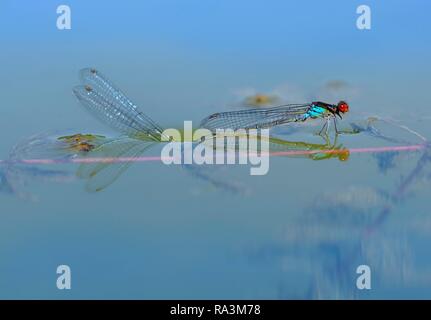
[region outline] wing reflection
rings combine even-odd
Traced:
[[[90,192],[97,192],[103,190],[117,180],[129,167],[133,162],[133,160],[141,155],[155,143],[155,142],[138,140],[126,137],[120,137],[120,138],[105,142],[86,154],[88,157],[101,159],[101,161],[81,164],[77,172],[77,176],[87,180],[86,190]],[[130,160],[127,161],[115,162],[119,158],[125,158]]]
[[[422,224],[430,218],[420,219],[420,225],[415,224],[413,219],[406,217],[395,232],[385,227],[391,217],[403,210],[400,204],[417,197],[429,188],[431,173],[431,147],[427,140],[405,127],[401,128],[424,143],[424,151],[414,153],[417,162],[412,162],[412,154],[406,159],[401,159],[401,153],[386,153],[385,164],[378,163],[381,173],[389,173],[397,161],[406,160],[399,164],[405,171],[397,178],[395,186],[381,190],[369,186],[353,185],[348,188],[327,190],[321,193],[305,207],[303,213],[285,226],[285,231],[277,241],[264,245],[248,254],[254,263],[265,261],[277,266],[284,278],[278,284],[278,299],[351,299],[368,296],[356,288],[356,267],[362,264],[370,264],[373,274],[379,276],[373,278],[377,286],[410,285],[427,286],[431,284],[426,268],[421,267],[413,255],[411,240],[405,236],[408,230],[413,231],[416,235],[421,229],[424,235],[429,233],[429,228]],[[400,139],[376,129],[379,124],[388,125],[378,119],[356,124],[356,129],[377,139],[395,143],[405,143],[412,140]],[[390,124],[399,128],[397,124]]]
[[[52,135],[46,133],[33,136],[13,147],[7,160],[3,162],[0,168],[0,192],[5,194],[14,195],[27,200],[37,200],[36,196],[27,190],[28,184],[40,182],[48,182],[63,183],[75,180],[75,175],[71,172],[67,170],[62,170],[48,169],[44,167],[22,163],[22,159],[39,159],[47,157],[55,157],[58,159],[65,159],[70,156],[70,153],[65,151],[63,147],[56,140]]]
[[[95,161],[88,163],[82,163],[77,172],[78,177],[87,180],[86,191],[95,192],[102,191],[117,180],[130,166],[135,160],[140,157],[152,146],[159,143],[152,141],[144,141],[126,137],[119,137],[121,138],[109,140],[80,156],[84,158],[90,158]],[[321,160],[333,158],[337,158],[344,161],[348,159],[348,150],[335,142],[331,144],[328,139],[322,144],[283,140],[274,138],[270,140],[270,151],[298,151],[333,150],[335,153],[321,153],[317,152],[303,155],[302,157],[314,160]],[[249,189],[245,184],[233,180],[226,176],[220,175],[223,166],[208,166],[191,164],[193,165],[183,165],[192,176],[205,181],[218,189],[234,193],[247,194]],[[225,150],[226,153],[239,151]],[[115,161],[118,159],[126,159],[123,161]],[[294,155],[295,158],[301,155]]]
[[[113,138],[102,135],[83,133],[64,135],[50,133],[33,136],[13,148],[7,161],[3,164],[4,168],[0,176],[1,190],[5,193],[14,193],[25,184],[25,177],[48,180],[71,180],[71,174],[57,170],[48,170],[33,166],[29,166],[22,162],[23,159],[47,159],[47,163],[58,162],[74,162],[70,159],[84,160],[88,159],[92,161],[75,161],[81,163],[76,176],[87,181],[86,189],[91,192],[102,191],[116,181],[130,166],[136,159],[144,154],[151,146],[163,143],[158,141],[122,136]],[[315,140],[316,136],[310,135],[315,141],[309,142],[305,139],[295,139],[291,136],[269,137],[269,155],[308,159],[315,161],[326,160],[334,158],[343,161],[349,160],[350,150],[338,141],[345,135],[334,136],[333,142],[328,136],[322,136],[320,143]],[[411,137],[406,137],[406,132],[415,139],[424,140],[421,135],[402,125],[374,117],[351,123],[350,130],[343,130],[347,133],[356,133],[370,136],[374,141],[381,140],[398,145],[404,143],[413,144]],[[225,190],[231,193],[250,194],[250,186],[244,184],[237,180],[233,181],[230,176],[226,168],[222,171],[220,166],[202,166],[194,165],[183,165],[190,174],[221,190]],[[378,166],[381,172],[388,172],[402,156],[400,152],[386,152],[374,155],[378,162]],[[237,143],[232,150],[232,144],[225,148],[226,153],[245,151],[240,149]]]

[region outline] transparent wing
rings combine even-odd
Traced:
[[[124,137],[106,143],[88,153],[88,157],[109,160],[107,162],[99,161],[101,162],[85,163],[80,165],[77,172],[77,176],[87,180],[86,190],[90,192],[97,192],[103,190],[115,181],[131,164],[134,158],[140,156],[143,152],[154,144],[154,142],[137,140]],[[126,158],[131,161],[117,162],[114,161],[119,158]]]
[[[108,80],[105,76],[95,69],[88,68],[80,70],[80,77],[83,85],[74,87],[73,91],[79,101],[94,115],[102,121],[113,128],[129,136],[144,139],[159,141],[163,131],[163,129],[150,118],[139,110],[139,108]]]
[[[20,142],[13,147],[9,155],[9,159],[11,162],[16,161],[27,158],[31,159],[44,158],[57,158],[59,154],[59,143],[54,139],[52,134],[47,133],[40,134],[34,135]]]
[[[201,125],[200,126],[214,132],[218,129],[231,129],[235,130],[240,129],[256,129],[267,128],[286,123],[300,120],[302,115],[304,115],[310,108],[310,104],[291,104],[287,105],[269,108],[260,108],[245,110],[227,112],[217,113],[213,114],[202,120]]]
[[[76,156],[81,153],[79,149],[79,143],[72,140],[62,139],[68,136],[61,136],[59,132],[46,132],[40,134],[34,135],[21,142],[14,146],[9,155],[9,161],[14,162],[27,159],[40,159],[63,160]],[[70,138],[77,137],[81,137],[83,138],[82,142],[87,142],[87,146],[95,147],[106,141],[108,139],[102,135],[84,134],[86,135],[79,134],[69,135]]]

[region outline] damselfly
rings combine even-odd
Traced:
[[[341,101],[337,104],[330,104],[318,101],[306,104],[290,104],[268,108],[260,108],[244,110],[216,113],[209,116],[201,122],[201,127],[214,132],[218,129],[257,129],[268,128],[284,124],[295,122],[304,122],[313,119],[325,119],[326,121],[319,134],[324,133],[328,133],[330,121],[333,120],[336,133],[340,133],[337,128],[336,119],[337,115],[341,119],[343,114],[349,112],[349,106],[345,101]]]
[[[100,72],[92,68],[81,69],[80,76],[83,85],[75,87],[73,91],[79,100],[88,110],[105,123],[130,137],[137,138],[143,140],[160,141],[162,137],[168,142],[171,138],[163,135],[163,128],[146,115],[120,90]],[[218,129],[262,129],[293,122],[303,122],[312,119],[327,119],[320,133],[328,131],[330,120],[334,120],[335,132],[339,133],[336,124],[336,115],[341,119],[343,114],[349,111],[349,106],[345,101],[341,101],[337,104],[330,104],[318,101],[306,104],[291,104],[268,108],[260,108],[212,114],[203,120],[200,127],[214,132]]]
[[[100,138],[95,135],[75,135],[62,137],[58,139],[68,145],[70,149],[83,155],[88,152],[92,157],[101,158],[114,158],[119,157],[132,159],[139,156],[154,144],[163,140],[170,141],[170,137],[164,136],[163,128],[145,114],[120,90],[100,72],[92,68],[87,68],[80,71],[81,85],[74,87],[73,91],[82,105],[103,122],[125,135],[116,139],[107,139],[103,142],[99,142]],[[206,128],[213,132],[219,128],[241,129],[264,128],[293,121],[304,121],[308,119],[323,118],[332,119],[348,111],[348,104],[342,101],[337,105],[332,105],[320,102],[309,104],[282,106],[276,108],[254,109],[243,111],[220,113],[207,117],[202,123],[202,127]],[[90,179],[89,189],[95,191],[101,190],[117,179],[129,166],[131,162],[117,163],[103,162],[99,163],[82,164],[78,172],[78,176]],[[337,156],[341,160],[347,159],[348,155],[339,147],[327,144],[323,145],[300,142],[285,141],[275,138],[270,138],[270,151],[287,151],[292,150],[311,151],[306,156],[314,160],[318,160]],[[337,149],[335,153],[316,154],[312,152],[317,149]],[[234,147],[234,152],[242,150]]]

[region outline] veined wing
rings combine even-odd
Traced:
[[[34,135],[14,146],[9,156],[10,162],[19,161],[25,159],[41,159],[64,160],[79,155],[83,151],[79,147],[84,145],[93,148],[103,143],[108,139],[104,136],[92,134],[75,134],[67,136],[60,136],[59,132],[48,132],[40,134]],[[70,136],[70,140],[62,139]],[[81,141],[73,140],[81,137]]]
[[[231,129],[235,130],[240,129],[258,129],[267,128],[286,123],[301,120],[301,116],[305,114],[310,108],[310,104],[291,104],[269,108],[260,108],[236,111],[217,113],[213,114],[202,120],[201,125],[200,126],[214,132],[218,129]]]
[[[88,157],[95,158],[99,158],[102,160],[107,160],[107,162],[99,161],[101,162],[96,161],[92,163],[84,163],[80,165],[77,172],[77,176],[87,180],[86,190],[90,192],[97,192],[103,190],[115,181],[132,163],[134,158],[138,157],[155,143],[151,141],[142,141],[125,137],[123,137],[105,143],[88,153]],[[125,160],[120,162],[114,162],[119,158],[125,158]]]
[[[159,141],[163,131],[162,127],[157,124],[150,118],[146,115],[111,82],[105,76],[95,69],[89,68],[80,70],[80,77],[83,85],[74,87],[73,91],[81,103],[92,113],[102,121],[112,127],[129,136],[145,140],[150,140]]]

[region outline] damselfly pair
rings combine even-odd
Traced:
[[[72,90],[79,100],[88,110],[105,123],[124,134],[130,137],[147,141],[159,141],[164,140],[168,142],[170,138],[163,133],[163,128],[142,112],[131,100],[100,72],[92,68],[87,68],[80,71],[81,84]],[[260,108],[218,113],[213,114],[202,120],[200,127],[207,129],[214,133],[219,129],[231,129],[235,131],[239,129],[262,129],[295,122],[303,122],[315,119],[325,119],[325,124],[318,134],[328,133],[330,122],[333,121],[336,133],[339,133],[336,122],[337,115],[341,120],[343,114],[349,111],[349,105],[342,100],[337,104],[330,104],[318,101],[304,104],[290,104],[269,108]]]
[[[103,122],[123,134],[121,137],[111,138],[94,135],[88,135],[77,134],[58,138],[62,149],[66,149],[80,156],[84,156],[88,153],[92,158],[100,159],[101,162],[83,163],[78,170],[78,176],[88,180],[87,189],[91,191],[100,191],[117,179],[128,167],[132,161],[110,163],[107,159],[135,159],[156,143],[163,141],[170,141],[171,137],[166,135],[163,128],[140,110],[131,100],[100,72],[91,68],[87,68],[80,71],[81,85],[74,87],[73,91],[82,105]],[[348,111],[348,105],[344,102],[334,105],[318,102],[307,104],[286,105],[273,108],[263,108],[232,112],[218,113],[209,116],[202,121],[200,127],[208,130],[216,136],[218,129],[261,129],[292,122],[302,122],[314,119],[326,119],[325,125],[321,131],[328,130],[328,123],[332,118],[335,124],[335,118]],[[347,160],[349,153],[342,145],[330,144],[327,139],[324,144],[318,144],[286,140],[270,137],[269,144],[270,151],[279,152],[292,150],[304,152],[305,156],[314,160],[319,160],[336,157],[342,160]],[[334,153],[319,153],[319,150],[334,150]]]

